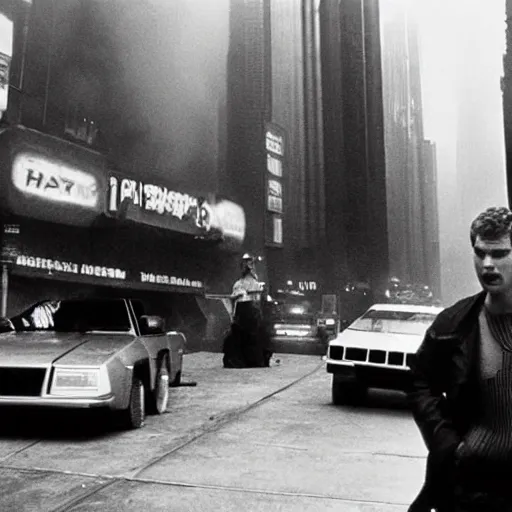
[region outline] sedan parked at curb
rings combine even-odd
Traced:
[[[334,404],[356,404],[363,401],[369,388],[405,390],[409,382],[411,362],[424,337],[426,331],[442,308],[429,306],[402,304],[375,304],[351,324],[334,339],[329,342],[326,363],[326,371],[332,374],[332,400]]]
[[[162,414],[166,410],[169,399],[169,387],[180,384],[185,338],[180,332],[165,332],[163,319],[157,316],[147,315],[141,302],[137,300],[117,299],[84,299],[48,300],[37,303],[22,313],[9,319],[3,318],[0,325],[0,405],[69,408],[105,408],[117,415],[126,429],[143,427],[146,413]]]

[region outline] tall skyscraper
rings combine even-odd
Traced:
[[[411,3],[388,0],[381,1],[382,58],[387,191],[390,267],[390,273],[406,282],[433,285],[437,283],[435,276],[439,274],[439,239],[436,203],[435,160],[435,147],[424,139],[418,30]]]
[[[366,281],[376,288],[389,278],[386,203],[386,181],[385,168],[379,14],[379,4],[377,0],[322,0],[320,7],[321,18],[322,94],[324,118],[324,134],[326,229],[330,258],[331,278],[338,288],[349,280]]]
[[[228,143],[227,174],[237,192],[237,196],[246,209],[248,226],[247,249],[264,255],[268,280],[272,287],[283,285],[289,280],[295,281],[308,280],[321,281],[320,247],[324,234],[324,198],[321,109],[320,90],[319,25],[317,1],[257,0],[243,2],[231,0],[230,43],[228,66]]]

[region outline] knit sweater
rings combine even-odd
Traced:
[[[495,322],[491,315],[488,320],[487,316],[483,310],[479,316],[480,334],[480,394],[482,407],[480,416],[471,427],[464,438],[464,444],[459,454],[461,465],[487,475],[496,471],[512,473],[512,352],[503,348],[503,336],[507,336],[504,330],[499,327],[504,322]],[[492,333],[499,334],[500,343]]]

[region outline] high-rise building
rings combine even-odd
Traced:
[[[233,0],[231,4],[230,41],[228,64],[228,140],[227,175],[236,188],[237,197],[247,212],[247,249],[264,256],[266,277],[273,288],[290,281],[321,281],[320,245],[324,235],[324,199],[320,79],[318,2],[311,0],[292,2],[285,0],[256,0],[245,2]]]
[[[435,153],[432,145],[424,139],[418,29],[410,3],[391,0],[382,0],[381,6],[382,59],[386,164],[386,177],[388,201],[388,216],[390,267],[390,273],[408,283],[433,285],[432,279],[440,274],[438,250],[439,241],[437,209],[432,209],[437,195],[435,177]]]
[[[322,86],[325,182],[326,229],[330,259],[331,278],[339,290],[348,281],[365,281],[376,290],[389,278],[386,202],[386,179],[385,168],[379,16],[379,4],[377,0],[322,0],[320,5],[321,25]]]
[[[265,245],[265,186],[266,156],[264,135],[265,123],[271,120],[271,65],[270,42],[270,0],[253,0],[246,2],[232,0],[230,7],[228,59],[227,66],[227,150],[226,165],[227,181],[232,184],[232,190],[238,201],[242,201],[246,209],[247,233],[244,244],[246,250],[262,255]]]

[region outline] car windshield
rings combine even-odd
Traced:
[[[11,319],[17,331],[43,330],[61,332],[113,331],[119,331],[126,332],[130,330],[130,322],[127,309],[124,300],[118,300],[95,299],[96,300],[78,300],[44,301],[33,306],[24,312]]]
[[[422,336],[434,320],[436,315],[433,313],[406,311],[395,311],[375,310],[371,309],[350,325],[348,329],[359,331],[375,332],[399,334],[419,335]]]
[[[314,308],[312,302],[303,294],[297,294],[281,292],[277,292],[274,296],[275,304],[274,312],[278,315],[284,315],[286,316],[291,315],[312,315],[314,312]]]

